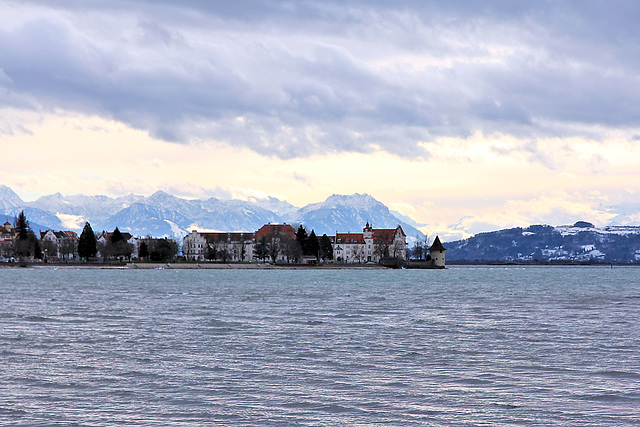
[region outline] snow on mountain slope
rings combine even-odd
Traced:
[[[213,198],[205,200],[187,200],[176,197],[163,192],[156,192],[151,196],[133,204],[108,218],[101,226],[108,230],[118,227],[124,231],[128,231],[140,235],[150,234],[156,236],[183,235],[191,231],[194,226],[198,229],[208,229],[230,231],[254,231],[264,224],[270,222],[278,222],[279,218],[276,214],[261,208],[249,202],[234,200],[220,200]]]
[[[93,222],[102,222],[115,213],[129,206],[144,197],[140,196],[130,195],[121,197],[113,198],[101,195],[91,196],[82,195],[64,196],[59,193],[41,197],[35,201],[26,203],[28,206],[50,212],[54,214],[64,221],[69,223],[69,216],[73,216],[73,222],[80,224],[80,229],[86,220]]]
[[[333,234],[337,231],[359,232],[368,221],[375,228],[394,228],[400,224],[409,238],[423,235],[414,226],[390,212],[387,207],[368,194],[332,195],[323,202],[310,204],[302,208],[298,208],[285,201],[270,197],[265,199],[253,198],[247,201],[210,199],[202,200],[186,200],[160,190],[148,197],[133,195],[115,198],[83,195],[65,196],[59,193],[41,197],[36,201],[25,203],[8,187],[0,187],[0,203],[9,207],[3,211],[13,215],[13,211],[20,208],[31,209],[27,215],[45,226],[55,229],[69,229],[80,231],[85,221],[89,221],[95,230],[113,230],[116,226],[137,235],[171,236],[190,232],[193,228],[226,231],[255,231],[265,224],[277,222],[301,223],[320,234]]]
[[[255,204],[260,207],[266,210],[274,213],[280,217],[284,221],[289,222],[295,219],[296,215],[300,208],[293,205],[285,201],[283,201],[273,197],[262,198],[250,197],[248,201]]]
[[[386,206],[368,194],[355,194],[353,195],[332,195],[323,202],[308,205],[299,210],[298,215],[295,222],[303,224],[310,229],[314,229],[317,235],[327,234],[332,235],[338,232],[354,231],[352,232],[360,232],[367,222],[374,228],[394,228],[401,225],[407,237],[424,236],[420,231],[393,215]]]
[[[20,197],[9,187],[4,185],[0,185],[0,211],[5,211],[10,209],[24,206],[24,203]]]
[[[546,225],[536,225],[525,228],[514,228],[479,234],[464,240],[445,243],[448,260],[475,261],[566,261],[583,262],[592,261],[630,263],[640,261],[640,227],[626,226],[612,226],[597,228],[588,223],[580,222],[570,226],[553,227]]]

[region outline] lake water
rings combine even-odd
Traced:
[[[29,426],[108,425],[148,426],[171,425],[278,426],[373,425],[432,426],[638,426],[640,422],[640,269],[619,267],[453,267],[446,270],[265,270],[106,270],[0,269],[0,424]]]

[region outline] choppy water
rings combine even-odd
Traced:
[[[454,267],[444,271],[384,271],[70,270],[0,269],[0,425],[48,425],[196,425],[307,426],[334,425],[551,426],[556,425],[631,426],[640,424],[640,268]]]

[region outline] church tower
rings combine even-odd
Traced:
[[[368,221],[363,229],[363,238],[366,239],[372,239],[373,237],[373,230]]]

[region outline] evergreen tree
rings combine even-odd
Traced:
[[[132,244],[129,244],[123,235],[117,226],[114,231],[111,235],[107,244],[106,251],[109,256],[121,257],[130,257],[133,250]]]
[[[27,240],[29,237],[30,226],[25,214],[24,215],[24,211],[21,211],[17,218],[14,220],[15,228],[17,235],[18,240]]]
[[[333,258],[333,249],[332,245],[331,240],[327,235],[328,234],[323,234],[321,238],[319,243],[320,247],[320,251],[321,257],[325,260],[329,259],[330,260],[334,259]]]
[[[30,257],[34,252],[34,240],[37,240],[30,230],[29,223],[23,210],[21,211],[17,218],[14,219],[14,228],[15,228],[17,237],[14,242],[14,252],[19,258]],[[31,235],[33,235],[33,239],[29,239]]]
[[[149,256],[149,248],[146,242],[142,241],[139,247],[139,254],[138,254],[140,259],[147,259]]]
[[[89,223],[90,222],[86,222],[82,232],[79,239],[78,246],[78,254],[81,259],[83,258],[85,259],[97,256],[97,242],[96,237]]]
[[[165,238],[161,239],[154,239],[151,243],[150,253],[149,256],[152,261],[163,261],[165,262],[173,260],[176,256],[178,251],[178,245],[175,241]]]
[[[308,237],[308,235],[306,229],[302,226],[304,225],[300,225],[297,230],[295,236],[296,234],[296,240],[304,254],[306,254],[305,250],[304,250]]]
[[[319,242],[314,230],[312,230],[307,239],[303,248],[303,252],[307,255],[318,256],[320,247]]]
[[[35,234],[31,233],[31,238],[33,242],[33,249],[34,257],[38,259],[42,259],[43,255],[41,247],[40,242],[35,235]]]
[[[111,243],[115,245],[117,243],[125,240],[124,237],[120,231],[118,227],[116,227],[110,238]]]

